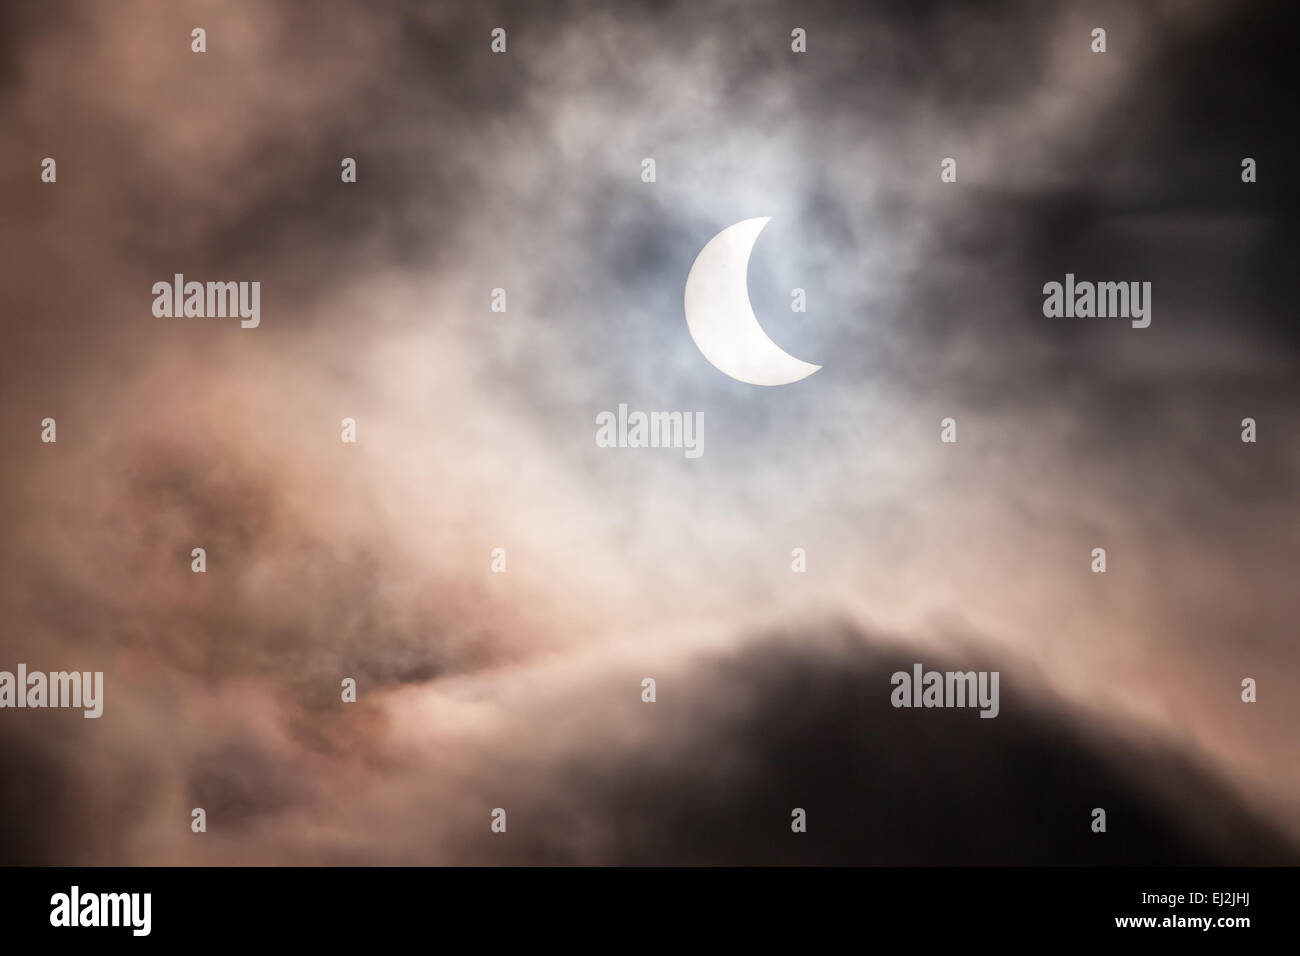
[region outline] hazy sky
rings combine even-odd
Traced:
[[[1294,858],[1300,834],[1300,714],[1297,352],[1289,47],[1266,3],[554,3],[248,3],[7,4],[0,9],[0,113],[5,348],[0,358],[2,668],[104,670],[105,714],[0,710],[0,811],[8,860],[49,863],[422,862],[1228,862]],[[770,215],[753,253],[748,292],[770,338],[822,371],[789,387],[765,388],[729,380],[703,358],[685,328],[682,289],[695,254],[726,225]],[[1001,716],[891,709],[889,672],[919,662],[1002,673]],[[595,416],[618,407],[704,413],[704,454],[596,447]],[[1152,321],[1044,317],[1042,287],[1065,277],[1152,283]],[[189,279],[261,282],[261,322],[153,316],[153,282]],[[809,809],[807,841],[788,833],[794,806]],[[1111,832],[1087,831],[1094,806],[1110,809]],[[488,831],[493,807],[511,814],[506,836]],[[190,548],[207,549],[207,573],[190,573]],[[1108,573],[1090,573],[1092,548],[1107,548]],[[342,677],[357,679],[358,703],[339,701]],[[1240,701],[1242,677],[1258,679],[1258,703]],[[190,833],[190,809],[202,806],[210,831]],[[340,182],[341,158],[357,159],[357,183]],[[790,311],[791,288],[807,289],[808,312]],[[1241,182],[1242,157],[1258,161],[1258,183]],[[940,182],[942,158],[957,159],[958,182]],[[339,441],[343,417],[357,421],[357,444]],[[492,28],[507,29],[507,53],[489,50]],[[808,573],[790,572],[794,547],[807,549]],[[790,52],[792,28],[807,30],[807,53]],[[957,420],[957,443],[939,442],[944,417]],[[1090,52],[1092,28],[1107,29],[1107,52]],[[641,703],[642,678],[657,679],[658,701]],[[1239,440],[1245,416],[1258,421],[1257,443]],[[57,159],[57,183],[39,180],[45,156]],[[207,30],[207,53],[190,51],[193,27]],[[40,442],[45,417],[57,419],[57,444]],[[507,549],[508,573],[489,571],[496,547]],[[495,287],[508,290],[506,313],[488,309]]]

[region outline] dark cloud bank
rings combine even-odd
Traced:
[[[1185,754],[1155,742],[1138,743],[1085,724],[1024,689],[1018,677],[1002,672],[1001,716],[982,720],[974,710],[906,710],[889,705],[890,674],[920,661],[938,670],[985,667],[968,658],[954,663],[847,631],[827,637],[801,636],[802,652],[785,639],[756,642],[742,652],[695,660],[685,683],[671,685],[672,700],[615,717],[655,726],[653,745],[598,753],[578,741],[543,764],[525,758],[493,766],[483,788],[510,804],[508,836],[468,823],[437,848],[421,817],[373,822],[384,830],[409,826],[413,843],[401,852],[401,863],[544,864],[1180,865],[1297,864],[1300,855],[1284,835],[1252,814],[1233,793]],[[99,862],[91,825],[128,832],[149,807],[124,799],[106,808],[30,744],[9,738],[4,742],[5,785],[0,791],[4,863]],[[314,796],[252,741],[229,740],[197,758],[186,783],[192,800],[207,807],[222,830],[238,830],[256,821],[282,821],[286,831],[318,813],[347,779],[334,764]],[[575,694],[565,719],[594,726],[612,717]],[[377,864],[386,860],[361,850],[315,861]],[[791,834],[788,823],[794,806],[808,811],[808,833]],[[1094,806],[1107,810],[1108,831],[1099,835],[1089,829]],[[429,818],[442,819],[450,805],[424,804]],[[603,836],[595,847],[580,839],[593,831]]]

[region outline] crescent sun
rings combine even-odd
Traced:
[[[785,352],[766,335],[753,312],[748,293],[748,265],[753,246],[770,217],[761,217],[741,221],[721,231],[706,244],[693,263],[685,287],[685,318],[692,338],[706,359],[726,375],[748,384],[774,386],[796,382],[819,370],[821,366],[805,362]]]

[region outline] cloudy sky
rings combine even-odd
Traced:
[[[1300,858],[1298,438],[1294,129],[1286,92],[1291,48],[1271,6],[1253,2],[1052,3],[266,3],[9,3],[0,8],[0,176],[5,348],[0,355],[0,670],[103,670],[105,713],[0,710],[2,851],[6,863],[850,863],[1293,862]],[[730,223],[771,216],[751,256],[748,292],[770,338],[822,371],[788,387],[764,388],[726,378],[694,346],[682,313],[685,278],[700,247]],[[1001,714],[891,708],[889,673],[914,664],[1001,673]],[[1065,277],[1152,283],[1152,322],[1044,317],[1042,286]],[[151,286],[173,277],[261,282],[261,322],[153,316]],[[618,407],[704,413],[704,452],[596,447],[595,418]],[[1092,808],[1107,808],[1108,833],[1089,832]],[[790,833],[791,808],[807,809],[808,833]],[[191,548],[206,548],[207,573],[190,572]],[[357,159],[357,183],[340,182],[342,158]],[[1108,573],[1090,572],[1094,547],[1107,549]],[[1258,161],[1258,183],[1241,182],[1242,158]],[[1241,702],[1242,678],[1258,680],[1258,702]],[[193,807],[207,810],[208,832],[190,832]],[[793,287],[807,289],[807,313],[790,311]],[[505,835],[488,829],[495,807],[509,813]],[[1241,442],[1242,418],[1258,421],[1258,442]],[[791,549],[806,549],[807,573],[791,573]],[[342,678],[357,680],[358,702],[340,701]],[[944,157],[957,159],[957,183],[939,180]],[[57,160],[57,182],[41,182],[42,158]]]

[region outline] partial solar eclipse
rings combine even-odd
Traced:
[[[747,286],[749,258],[758,236],[771,217],[746,219],[725,229],[707,243],[694,261],[685,286],[685,317],[691,336],[706,359],[724,374],[745,383],[766,386],[789,384],[803,379],[822,368],[791,356],[774,343],[761,328],[750,303]]]

